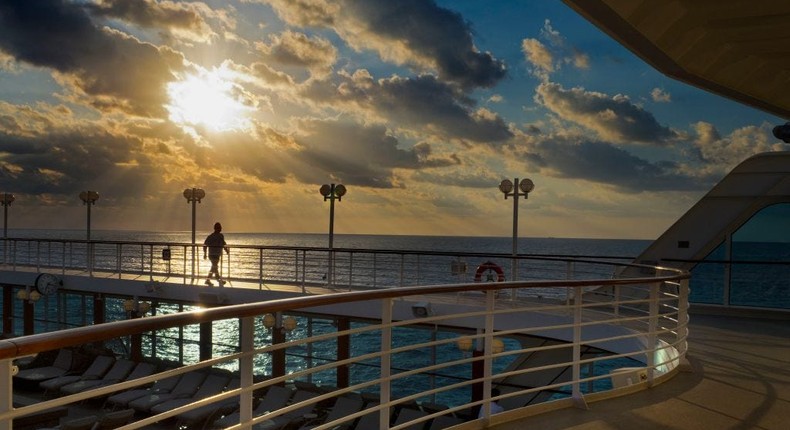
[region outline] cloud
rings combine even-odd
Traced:
[[[307,1],[270,0],[269,2],[283,20],[294,25],[320,25],[330,27],[356,50],[374,50],[385,60],[414,68],[418,72],[435,71],[441,80],[454,83],[465,89],[481,87],[491,87],[506,76],[506,65],[487,52],[480,52],[472,41],[472,29],[460,14],[438,6],[432,0],[403,0],[394,2],[389,0],[344,0],[333,5],[321,0]]]
[[[667,103],[671,101],[671,95],[660,88],[654,88],[651,92],[651,97],[654,102],[661,103]]]
[[[293,131],[288,135],[263,127],[258,130],[256,136],[238,133],[214,137],[214,146],[222,150],[212,154],[213,164],[237,170],[265,181],[284,182],[289,178],[295,178],[304,183],[321,183],[331,179],[341,181],[347,185],[366,186],[376,188],[392,188],[398,186],[399,181],[396,177],[396,170],[401,169],[411,170],[455,165],[459,162],[451,156],[433,155],[430,144],[422,143],[403,149],[401,142],[382,125],[364,125],[351,121],[303,119],[293,123]]]
[[[84,6],[94,16],[113,18],[131,22],[143,27],[154,28],[161,30],[168,30],[177,35],[193,41],[208,42],[216,35],[204,18],[204,15],[214,15],[210,8],[201,2],[187,3],[181,3],[170,1],[140,0],[101,0],[97,3],[89,3]]]
[[[539,168],[541,173],[561,178],[580,179],[603,184],[627,193],[637,193],[653,191],[699,191],[707,189],[715,182],[714,176],[684,172],[677,163],[666,161],[652,162],[634,155],[609,143],[588,139],[583,136],[554,134],[543,138],[536,142],[531,152],[524,155],[531,161],[532,165]]]
[[[487,110],[473,108],[474,103],[455,87],[447,84],[430,75],[406,78],[396,76],[386,79],[375,80],[365,71],[359,71],[352,75],[345,75],[338,85],[325,81],[314,81],[304,88],[301,95],[314,101],[340,108],[376,116],[377,120],[385,120],[391,123],[399,123],[404,127],[409,127],[438,134],[447,138],[454,138],[493,145],[508,140],[513,136],[508,126],[501,117]]]
[[[271,44],[257,43],[256,46],[268,62],[285,66],[302,67],[310,69],[312,75],[321,76],[327,75],[330,71],[337,58],[337,49],[327,40],[320,37],[311,37],[302,33],[291,31],[285,31],[281,34],[271,36]]]
[[[527,61],[534,65],[538,69],[537,72],[539,75],[543,75],[553,72],[554,70],[553,62],[554,60],[552,55],[546,47],[537,39],[530,38],[522,40],[522,50],[526,57]]]
[[[542,79],[546,80],[548,76],[564,64],[570,64],[578,69],[589,69],[590,65],[590,60],[588,55],[575,47],[568,47],[565,37],[561,35],[559,31],[553,28],[550,20],[546,19],[543,27],[540,32],[540,37],[547,42],[549,46],[547,46],[539,40],[534,38],[522,39],[522,51],[525,55],[527,61],[536,67],[535,75]]]
[[[4,3],[0,8],[0,49],[21,61],[35,66],[53,69],[61,74],[59,79],[63,84],[72,86],[78,94],[90,96],[88,103],[102,110],[119,110],[140,115],[153,116],[162,116],[166,113],[163,107],[166,97],[165,84],[174,78],[173,72],[183,68],[183,56],[167,48],[158,48],[115,30],[98,28],[80,5],[56,0],[45,0],[34,2],[18,0]]]
[[[561,118],[574,122],[596,132],[603,139],[617,142],[632,143],[640,142],[655,145],[663,145],[678,136],[673,130],[659,124],[653,115],[649,112],[632,103],[628,97],[621,95],[609,96],[603,93],[587,91],[579,87],[573,88],[569,90],[556,83],[544,82],[537,87],[535,101],[556,114]]]
[[[696,137],[693,141],[693,145],[706,169],[723,174],[745,159],[757,153],[783,150],[782,144],[777,143],[771,134],[772,125],[765,123],[759,126],[747,126],[736,129],[728,136],[722,136],[713,124],[701,121],[691,125]]]

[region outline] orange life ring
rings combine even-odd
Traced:
[[[486,275],[485,282],[501,282],[505,281],[505,276],[503,271],[501,267],[494,263],[490,261],[486,261],[477,267],[474,279],[475,282],[482,282],[484,272]],[[496,274],[496,278],[494,278],[493,274]]]

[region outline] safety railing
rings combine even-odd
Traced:
[[[346,289],[412,286],[509,279],[514,265],[518,265],[519,280],[572,279],[592,279],[611,277],[615,268],[598,262],[626,261],[628,257],[590,257],[573,259],[553,256],[500,254],[467,252],[441,252],[365,249],[321,248],[276,246],[229,246],[230,253],[222,256],[219,268],[226,279],[260,284],[277,283],[300,285],[329,285]],[[111,273],[121,279],[125,275],[143,276],[153,279],[181,278],[184,283],[192,282],[207,274],[210,262],[202,258],[202,246],[188,243],[59,240],[43,239],[4,239],[0,241],[6,268],[32,267],[39,271],[54,271],[85,274],[92,277],[95,271],[104,277]]]
[[[104,399],[119,391],[141,387],[170,376],[217,368],[230,369],[238,379],[237,387],[160,412],[148,411],[120,429],[132,429],[158,425],[168,428],[182,425],[207,426],[220,421],[206,416],[197,424],[184,418],[206,409],[223,410],[229,422],[246,429],[263,422],[296,424],[313,420],[319,430],[351,421],[359,429],[400,429],[421,423],[426,426],[442,420],[485,420],[492,422],[517,419],[523,411],[538,403],[563,407],[650,386],[671,376],[686,353],[688,274],[668,269],[648,268],[652,276],[629,279],[596,278],[576,280],[465,283],[347,292],[220,307],[116,322],[0,341],[0,384],[9,388],[8,396],[0,396],[0,429],[10,429],[14,419],[98,398]],[[14,360],[37,353],[132,336],[152,336],[164,331],[207,323],[235,334],[236,349],[146,377],[25,405],[14,405]],[[311,395],[265,414],[255,411],[256,399],[278,384],[314,391]],[[356,396],[367,401],[367,408],[348,413],[333,421],[321,421],[340,396]],[[327,330],[299,329],[287,333],[286,317],[316,316],[333,319]],[[377,316],[356,324],[345,323],[342,311],[350,306],[363,307]],[[284,359],[334,349],[320,361],[292,360],[288,372],[276,371]],[[565,300],[532,299],[511,293],[515,291],[560,291]],[[493,415],[490,401],[498,401],[507,411]],[[219,407],[230,402],[237,406],[235,413]],[[305,388],[297,381],[311,381],[315,390]]]

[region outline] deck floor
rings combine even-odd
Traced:
[[[646,430],[749,429],[788,430],[790,424],[790,321],[704,315],[691,315],[688,359],[693,370],[689,372],[682,372],[669,381],[639,393],[589,404],[587,409],[564,409],[512,422],[489,427],[496,430],[519,430],[528,429],[557,430],[562,429],[585,430],[639,429]]]

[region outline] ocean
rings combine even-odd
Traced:
[[[405,235],[374,235],[334,234],[333,248],[405,250],[431,251],[498,253],[512,253],[512,237],[415,236]],[[634,258],[650,244],[651,240],[611,239],[537,238],[521,237],[518,240],[518,253],[530,254],[610,256]],[[266,233],[238,233],[225,230],[224,235],[229,245],[283,246],[306,247],[328,247],[328,234]],[[91,230],[91,240],[191,243],[191,231],[169,232],[162,232]],[[9,238],[30,238],[84,240],[86,236],[85,230],[9,229]],[[210,231],[197,231],[195,240],[201,244]]]

